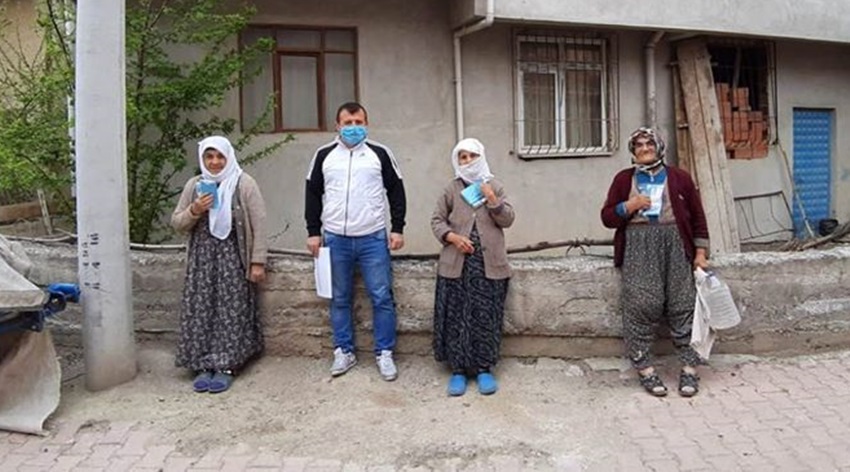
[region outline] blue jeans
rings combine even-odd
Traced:
[[[396,342],[396,316],[392,290],[392,269],[386,231],[382,230],[365,236],[349,237],[325,232],[324,237],[325,246],[330,248],[333,291],[330,312],[335,348],[339,347],[346,352],[353,352],[355,348],[354,337],[354,320],[352,311],[353,287],[355,267],[359,266],[373,309],[374,349],[377,355],[383,350],[393,350]]]

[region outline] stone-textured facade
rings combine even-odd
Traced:
[[[730,284],[743,318],[740,326],[722,333],[715,352],[754,353],[792,353],[850,344],[850,246],[827,250],[798,253],[752,253],[724,256],[713,262],[718,274]],[[594,257],[571,257],[555,259],[515,258],[506,314],[504,354],[518,356],[586,357],[618,355],[621,351],[620,322],[618,314],[619,276],[609,259]],[[268,354],[278,355],[325,355],[331,348],[327,303],[314,294],[312,260],[296,257],[273,257],[268,281],[261,295]],[[132,253],[135,302],[135,324],[140,337],[168,340],[175,338],[183,282],[184,252],[136,252]],[[398,307],[399,353],[430,354],[433,296],[436,264],[432,261],[397,260],[394,264],[395,292]],[[76,247],[29,245],[25,246],[36,267],[31,275],[36,283],[76,280]],[[370,351],[371,305],[360,285],[355,302],[359,348]],[[80,311],[72,309],[61,314],[53,329],[60,336],[79,332]]]

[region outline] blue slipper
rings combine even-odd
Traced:
[[[467,379],[465,375],[461,374],[452,374],[449,380],[448,387],[447,391],[450,396],[461,396],[465,393],[467,385]]]
[[[231,373],[220,371],[216,371],[209,383],[209,393],[220,393],[228,390],[232,384],[234,377]]]
[[[197,374],[193,381],[193,387],[194,391],[199,393],[208,392],[210,385],[210,381],[212,378],[212,373],[208,371],[202,371]]]
[[[489,395],[495,393],[498,389],[498,384],[494,376],[489,372],[483,372],[478,374],[477,379],[479,393],[483,395]]]

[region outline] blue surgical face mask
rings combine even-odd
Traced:
[[[355,147],[367,138],[367,128],[362,125],[346,125],[341,128],[339,132],[340,137],[344,144],[345,144],[349,147]]]

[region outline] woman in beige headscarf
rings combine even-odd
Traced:
[[[514,211],[505,194],[502,184],[490,172],[483,145],[477,139],[464,139],[455,146],[451,156],[455,176],[445,188],[432,215],[431,224],[434,235],[443,246],[439,259],[434,316],[434,349],[436,361],[447,363],[452,372],[448,386],[448,395],[457,396],[465,394],[468,376],[476,377],[480,394],[491,394],[497,392],[498,384],[491,370],[498,362],[505,302],[511,270],[508,263],[503,229],[511,226],[514,220]]]
[[[255,180],[240,168],[232,144],[225,137],[213,136],[200,141],[198,150],[201,175],[188,179],[171,220],[172,225],[178,232],[189,233],[187,267],[180,319],[180,335],[175,365],[195,371],[193,388],[196,392],[218,393],[227,390],[233,382],[234,371],[263,350],[264,345],[256,299],[256,285],[264,280],[267,255],[264,202]]]
[[[695,291],[692,269],[706,268],[709,243],[709,233],[699,193],[689,175],[682,170],[664,164],[665,142],[653,128],[640,128],[630,135],[627,147],[633,156],[631,167],[621,171],[614,177],[601,213],[603,225],[615,230],[614,266],[621,269],[621,286],[620,309],[627,355],[638,374],[640,383],[646,391],[655,396],[665,396],[668,390],[655,368],[651,354],[656,332],[661,325],[668,325],[682,365],[679,377],[679,394],[688,397],[698,394],[699,380],[696,368],[703,361],[690,345],[694,309]]]

